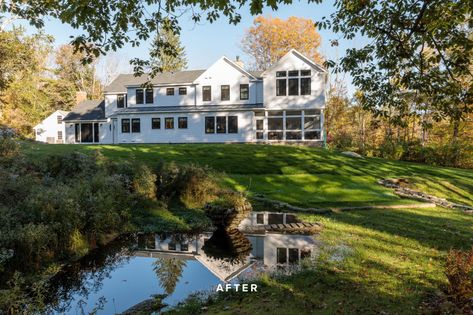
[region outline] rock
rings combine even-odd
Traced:
[[[349,151],[343,151],[345,152],[341,152],[341,154],[352,157],[357,158],[363,158],[363,156],[355,152]]]

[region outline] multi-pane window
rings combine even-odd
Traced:
[[[217,133],[226,133],[226,116],[218,116],[216,117]]]
[[[122,133],[130,133],[130,119],[122,119],[121,122],[121,127]]]
[[[211,86],[203,86],[202,89],[202,93],[203,101],[211,101]]]
[[[215,117],[211,116],[212,117],[205,117],[205,133],[210,134],[215,133]]]
[[[152,88],[148,88],[150,89],[146,89],[146,104],[152,104],[154,101],[154,92]]]
[[[311,93],[311,79],[310,77],[308,78],[302,78],[300,79],[301,91],[301,95],[310,95]]]
[[[299,95],[299,79],[295,78],[290,78],[288,81],[289,88],[288,89],[288,95],[294,96],[295,95]]]
[[[267,140],[321,140],[321,109],[311,109],[306,111],[298,110],[289,110],[285,111],[279,110],[275,110],[267,111],[267,116],[266,120],[267,124],[267,129],[266,129],[264,117],[258,117],[255,111],[256,139],[265,139],[265,134],[267,134]]]
[[[117,95],[117,108],[124,108],[125,106],[125,95]]]
[[[143,104],[144,102],[144,93],[143,89],[136,89],[135,94],[136,92],[136,104]]]
[[[286,96],[287,92],[286,91],[286,79],[277,79],[276,82],[276,95],[279,96]]]
[[[63,140],[63,132],[62,131],[58,131],[57,134],[57,140]]]
[[[292,96],[301,95],[311,95],[311,70],[291,70],[287,71],[276,71],[276,96],[284,96],[288,95]]]
[[[151,121],[152,129],[160,129],[161,127],[160,121],[161,122],[160,118],[152,118]]]
[[[62,124],[63,120],[63,117],[61,115],[57,115],[57,124]]]
[[[248,100],[249,98],[249,85],[247,84],[240,84],[240,100]]]
[[[221,85],[221,100],[224,101],[230,100],[230,86],[228,85]]]
[[[167,88],[166,91],[166,95],[169,96],[173,96],[174,94],[174,88]]]
[[[187,93],[187,87],[180,87],[179,90],[179,95],[186,95]]]
[[[238,133],[238,116],[206,116],[205,119],[205,133],[209,134],[216,133],[227,133],[229,134]]]
[[[138,118],[133,118],[131,122],[131,132],[134,133],[140,133],[140,119]]]
[[[228,133],[238,133],[238,117],[236,116],[228,116]]]
[[[166,117],[165,120],[165,129],[174,129],[174,118],[172,117]]]
[[[187,129],[188,127],[188,121],[187,117],[178,117],[178,128],[181,129]]]

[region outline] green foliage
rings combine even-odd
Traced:
[[[18,142],[11,137],[7,136],[4,136],[0,135],[0,158],[12,158],[18,155],[20,147],[19,148]]]
[[[184,47],[182,45],[178,33],[173,29],[173,25],[169,19],[165,19],[161,24],[157,34],[152,43],[150,54],[151,58],[150,65],[154,73],[161,72],[171,72],[180,71],[187,68],[187,61]]]
[[[354,84],[363,92],[362,103],[364,107],[371,110],[378,116],[391,116],[395,125],[402,125],[407,116],[428,110],[436,121],[446,118],[453,123],[453,136],[458,137],[458,125],[473,109],[471,105],[473,101],[472,69],[473,39],[471,25],[472,8],[470,0],[420,1],[412,0],[350,1],[336,0],[335,4],[336,10],[329,18],[318,25],[324,28],[329,28],[342,34],[345,39],[352,39],[361,34],[369,38],[369,43],[359,48],[349,48],[336,69],[351,73]]]
[[[202,167],[191,164],[187,164],[178,166],[172,163],[160,163],[157,167],[156,171],[157,175],[157,196],[162,200],[169,200],[176,196],[187,208],[202,208],[208,202],[214,199],[218,189],[215,179],[215,172],[207,167]]]
[[[446,269],[445,273],[449,282],[448,287],[448,293],[450,297],[456,305],[465,311],[473,309],[473,246],[469,251],[451,250],[448,255],[445,269]]]

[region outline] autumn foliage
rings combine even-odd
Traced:
[[[295,49],[319,63],[323,63],[323,58],[317,50],[321,42],[321,38],[316,29],[315,24],[312,20],[298,17],[290,17],[286,20],[270,17],[258,16],[254,21],[254,25],[247,30],[242,42],[242,47],[245,53],[246,53],[254,58],[254,63],[253,67],[258,70],[264,70],[268,68],[282,57],[291,49]]]

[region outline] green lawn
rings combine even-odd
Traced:
[[[50,145],[25,142],[22,147],[26,153],[37,158],[41,158],[49,154],[75,151],[88,152],[98,149],[106,156],[116,159],[136,160],[152,165],[161,161],[207,165],[223,173],[222,183],[234,189],[261,194],[267,197],[306,207],[347,206],[356,206],[378,204],[403,204],[411,202],[399,198],[393,194],[391,190],[382,187],[375,182],[382,177],[406,177],[416,186],[428,192],[455,202],[473,204],[473,171],[450,168],[441,168],[412,163],[385,160],[376,158],[358,159],[331,152],[323,149],[291,146],[277,146],[242,144],[230,144],[126,145]]]
[[[424,303],[440,293],[447,282],[444,272],[445,257],[450,248],[465,249],[471,248],[473,238],[473,216],[451,209],[434,208],[430,209],[361,210],[350,212],[332,213],[328,215],[300,215],[301,219],[311,222],[320,222],[324,224],[324,229],[318,238],[324,242],[321,258],[315,267],[295,275],[282,278],[264,278],[259,281],[259,289],[257,294],[233,294],[221,295],[207,305],[206,311],[202,312],[202,305],[197,302],[186,304],[183,308],[170,312],[180,314],[311,314],[419,314],[432,313],[433,309],[425,308]],[[335,262],[327,259],[339,250],[336,248],[344,248],[344,260]]]
[[[406,205],[406,209],[366,210],[332,213],[326,215],[300,214],[303,220],[323,223],[324,228],[319,237],[323,244],[319,261],[316,266],[296,275],[283,278],[262,278],[258,294],[242,294],[220,295],[203,308],[200,302],[188,304],[172,313],[193,314],[205,312],[211,314],[407,314],[430,313],[423,303],[439,293],[446,282],[444,271],[445,258],[450,248],[468,249],[473,241],[473,217],[457,210],[439,208],[425,209],[410,209]],[[375,183],[379,178],[408,178],[412,186],[452,201],[473,205],[473,171],[438,167],[372,158],[358,159],[316,148],[287,146],[241,145],[210,144],[206,145],[133,145],[111,146],[51,145],[23,143],[24,152],[40,159],[50,154],[74,151],[90,152],[99,148],[109,158],[134,160],[152,165],[162,160],[207,165],[222,173],[221,180],[223,185],[252,194],[262,194],[267,197],[306,207],[351,206],[412,203],[396,196],[389,190]],[[197,210],[181,209],[177,211],[163,211],[156,213],[157,221],[189,229]],[[333,262],[329,258],[337,248],[346,248],[343,260]]]

